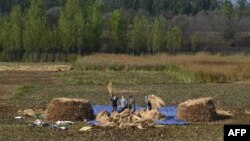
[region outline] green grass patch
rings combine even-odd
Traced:
[[[21,86],[15,90],[11,96],[8,98],[11,100],[20,100],[26,95],[36,91],[37,87],[36,87],[32,85],[25,85]]]
[[[199,71],[193,71],[183,67],[176,65],[169,65],[169,67],[165,70],[168,72],[173,75],[177,77],[177,79],[181,81],[181,82],[188,83],[225,83],[230,81],[231,80],[230,77],[220,73],[210,73]]]

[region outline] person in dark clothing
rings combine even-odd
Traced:
[[[112,109],[113,107],[112,112],[117,112],[117,108],[118,106],[117,101],[118,103],[118,97],[114,95],[112,95],[111,99],[112,105]]]
[[[136,106],[134,98],[131,96],[129,96],[129,106],[128,106],[131,111],[134,112],[136,111]]]
[[[149,99],[148,100],[148,96],[146,96],[145,99],[146,109],[148,110],[152,110],[152,105]]]

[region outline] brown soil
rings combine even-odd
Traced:
[[[5,99],[10,95],[13,93],[17,86],[16,85],[12,85],[0,84],[0,99]]]

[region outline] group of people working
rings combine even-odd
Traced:
[[[129,100],[128,100],[123,96],[121,96],[120,105],[121,106],[118,106],[118,102],[119,98],[115,95],[112,95],[111,97],[112,107],[112,109],[113,107],[112,112],[121,112],[125,110],[125,109],[129,109],[133,112],[137,111],[136,110],[136,103],[133,97],[134,96],[129,96]],[[146,96],[145,99],[145,106],[147,110],[151,110],[152,109],[152,105],[149,99],[148,100],[148,96]]]

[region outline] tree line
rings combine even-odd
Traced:
[[[200,11],[201,10],[212,10],[219,6],[220,2],[222,1],[212,0],[174,0],[176,1],[170,0],[100,0],[99,2],[103,4],[103,11],[109,12],[118,9],[122,8],[127,9],[132,9],[136,10],[140,9],[144,9],[150,13],[153,14],[157,14],[165,12],[170,13],[194,14]],[[0,12],[10,12],[12,8],[16,5],[20,5],[22,9],[24,9],[30,7],[30,0],[1,0],[0,3]],[[68,1],[66,0],[44,0],[44,1],[46,8],[49,8],[57,6],[63,6]],[[85,3],[91,3],[91,0],[85,0]]]
[[[0,60],[7,61],[32,60],[33,61],[54,61],[58,60],[59,56],[63,55],[64,62],[68,60],[71,54],[77,54],[82,55],[96,52],[117,53],[128,53],[136,55],[163,52],[175,53],[187,46],[192,47],[196,47],[199,42],[199,38],[195,34],[191,38],[187,38],[187,33],[184,26],[177,24],[171,24],[171,20],[182,14],[189,16],[194,16],[201,11],[218,11],[224,17],[226,22],[224,29],[221,33],[225,40],[229,42],[234,38],[234,25],[231,24],[234,18],[247,17],[249,6],[246,0],[239,0],[235,7],[230,1],[212,0],[179,0],[175,1],[169,0],[162,0],[158,1],[152,0],[98,0],[94,1],[86,0],[57,0],[53,1],[45,0],[3,0],[0,9],[2,14],[0,16]]]

